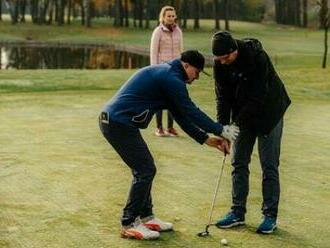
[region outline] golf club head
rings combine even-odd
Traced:
[[[202,232],[201,232],[197,234],[199,238],[200,237],[205,237],[209,235],[209,232],[208,231],[204,231]]]
[[[208,229],[210,225],[207,225],[205,229],[206,230],[197,234],[199,237],[205,237],[209,236],[209,232]]]

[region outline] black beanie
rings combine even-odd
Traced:
[[[203,71],[205,62],[205,59],[203,55],[196,50],[187,50],[181,54],[181,61],[188,63],[192,66],[193,66],[201,71]]]
[[[217,56],[221,56],[229,54],[236,50],[238,48],[236,40],[232,37],[230,33],[226,31],[222,31],[215,33],[212,38],[212,51],[213,55]]]

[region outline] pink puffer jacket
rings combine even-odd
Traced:
[[[183,50],[183,42],[182,33],[181,29],[177,26],[174,27],[172,33],[165,25],[161,24],[154,29],[151,39],[150,50],[150,64],[152,65],[157,64],[180,57],[180,55]]]

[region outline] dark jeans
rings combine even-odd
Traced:
[[[156,173],[156,169],[153,158],[147,146],[140,133],[139,129],[123,125],[115,122],[109,121],[109,124],[100,122],[100,129],[104,136],[124,161],[130,168],[132,172],[133,178],[129,194],[126,205],[123,210],[123,215],[121,219],[122,225],[129,225],[135,221],[136,217],[140,216],[141,218],[149,216],[153,214],[152,209],[151,191],[153,179]]]
[[[162,113],[163,111],[161,110],[156,112],[156,120],[157,128],[163,128],[162,121]],[[168,118],[168,126],[166,127],[171,128],[173,127],[173,117],[170,111],[167,111],[168,116],[167,120]]]
[[[279,165],[280,149],[283,125],[283,121],[282,118],[269,135],[258,135],[255,133],[248,130],[241,130],[241,131],[237,139],[233,145],[233,151],[232,164],[233,168],[232,175],[232,182],[233,186],[232,191],[232,209],[237,215],[241,216],[246,213],[246,203],[249,190],[249,165],[251,158],[251,156],[256,139],[258,138],[258,150],[262,171],[262,190],[263,196],[262,211],[265,216],[277,217],[280,192],[279,172],[278,169]]]

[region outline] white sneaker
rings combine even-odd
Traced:
[[[158,239],[160,235],[160,233],[149,229],[140,222],[135,221],[137,222],[134,223],[130,226],[123,226],[121,232],[121,237],[124,238],[132,238],[140,240],[143,239],[147,240],[151,240]]]
[[[148,217],[141,219],[142,222],[144,226],[151,230],[157,231],[159,232],[164,231],[168,231],[173,230],[173,224],[168,222],[165,222],[159,219],[152,216],[153,217]]]

